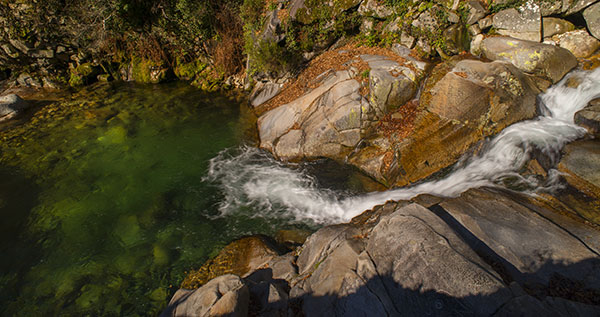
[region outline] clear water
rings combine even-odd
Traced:
[[[160,312],[188,270],[199,267],[203,262],[232,240],[248,234],[274,234],[277,230],[293,228],[316,229],[315,222],[290,217],[270,217],[256,204],[222,207],[228,193],[222,187],[228,183],[208,175],[214,157],[248,149],[253,142],[255,119],[243,101],[229,96],[204,94],[184,84],[154,86],[95,86],[73,98],[40,109],[23,125],[0,132],[0,253],[0,315],[38,316],[61,315],[155,315]],[[345,176],[327,186],[333,189],[347,188]],[[310,177],[308,171],[312,166],[297,166],[295,172]],[[269,210],[275,213],[284,209],[275,202]],[[259,160],[270,162],[269,156],[259,152]],[[350,175],[340,170],[335,175]]]

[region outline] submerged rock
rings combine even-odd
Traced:
[[[21,99],[18,95],[14,94],[10,94],[0,97],[0,122],[8,120],[13,118],[20,114],[24,110],[30,106],[25,100]]]
[[[554,83],[558,82],[564,75],[577,66],[577,60],[573,54],[566,49],[547,44],[544,44],[507,37],[490,37],[483,40],[482,45],[482,52],[485,57],[492,60],[499,60],[508,61],[521,70],[529,74],[549,79]]]

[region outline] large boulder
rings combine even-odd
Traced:
[[[600,47],[600,41],[597,39],[589,35],[589,33],[585,30],[578,30],[556,35],[552,38],[559,46],[568,50],[577,58],[585,58],[590,56],[597,51]]]
[[[558,82],[564,75],[577,66],[577,60],[575,56],[566,49],[547,44],[538,43],[530,41],[516,39],[508,37],[490,37],[483,40],[482,45],[482,52],[485,57],[492,60],[499,60],[508,61],[521,70],[529,74],[546,78],[550,80],[554,83]]]
[[[305,158],[329,157],[335,159],[341,159],[356,147],[364,134],[381,117],[411,99],[416,93],[420,70],[413,65],[420,65],[409,60],[406,67],[390,57],[364,54],[356,56],[350,54],[353,58],[343,65],[341,70],[329,69],[311,80],[308,91],[293,101],[270,110],[262,115],[258,120],[260,147],[269,150],[277,157],[284,160],[294,160]],[[347,52],[331,51],[332,58],[343,58]],[[369,89],[365,89],[367,79]],[[365,69],[359,73],[360,66]],[[307,72],[311,72],[310,67]]]
[[[370,89],[369,100],[371,112],[365,113],[367,119],[373,121],[377,120],[381,118],[390,111],[404,104],[412,98],[416,94],[418,80],[415,71],[408,67],[399,65],[398,62],[391,60],[385,56],[371,55],[361,55],[361,59],[368,63],[370,69],[369,74],[369,87]]]
[[[309,316],[329,316],[350,314],[357,315],[418,315],[423,314],[446,315],[463,314],[490,315],[513,296],[496,272],[476,255],[444,222],[429,210],[417,204],[412,204],[397,209],[388,216],[383,216],[375,227],[368,233],[359,234],[346,227],[323,228],[329,233],[317,233],[307,240],[298,260],[300,275],[290,292],[290,298],[301,298],[303,313]],[[305,257],[311,261],[299,261]]]
[[[218,277],[210,281],[200,288],[195,291],[179,289],[172,298],[166,309],[161,315],[161,317],[209,316],[237,316],[242,317],[248,315],[249,295],[249,291],[247,285],[237,276],[230,274],[226,274]]]
[[[13,118],[16,116],[29,106],[29,105],[25,100],[21,99],[18,95],[14,94],[8,94],[10,95],[0,96],[0,122],[8,120]]]
[[[587,25],[587,27],[591,34],[596,38],[600,40],[600,2],[590,6],[584,10],[583,15]]]
[[[518,8],[511,8],[500,11],[493,16],[493,25],[497,30],[497,32],[503,35],[525,40],[540,42],[542,38],[542,19],[540,7],[536,2],[530,0]]]
[[[259,134],[261,141],[260,146],[273,152],[278,158],[286,160],[307,157],[317,157],[322,156],[335,157],[343,152],[345,148],[353,148],[360,140],[361,116],[361,105],[366,103],[359,93],[360,85],[354,78],[352,71],[345,70],[325,74],[319,86],[303,96],[291,102],[269,111],[258,119]]]
[[[600,198],[600,142],[597,140],[588,140],[586,141],[578,141],[567,145],[564,149],[565,154],[558,165],[560,171],[566,173],[568,183],[582,191]]]
[[[374,138],[367,139],[364,148],[349,157],[349,162],[388,186],[404,186],[430,176],[455,163],[460,157],[484,138],[495,134],[514,122],[533,117],[536,111],[536,96],[539,91],[528,77],[510,63],[497,61],[489,63],[473,60],[458,61],[453,59],[438,66],[426,84],[418,107],[409,110],[409,105],[403,106],[399,111],[399,120],[391,120],[390,125]]]
[[[510,195],[499,191],[475,189],[467,192],[456,198],[446,200],[440,203],[437,212],[451,216],[459,233],[463,232],[463,238],[481,255],[501,265],[504,274],[528,289],[533,291],[545,292],[554,283],[568,280],[580,284],[581,291],[586,289],[600,291],[600,263],[596,248],[599,241],[596,230],[579,224],[579,230],[586,230],[585,234],[578,233],[580,236],[591,235],[593,240],[587,243],[570,231],[523,205],[516,203]]]
[[[590,104],[575,114],[574,119],[575,123],[586,128],[590,134],[594,135],[596,138],[600,138],[600,99],[596,99],[588,103]]]
[[[310,236],[302,247],[283,256],[274,257],[267,265],[256,269],[243,279],[230,274],[215,278],[196,291],[178,290],[162,316],[210,316],[221,315],[236,316],[243,314],[266,316],[300,315],[308,316],[386,315],[485,316],[543,315],[556,316],[597,316],[600,312],[600,236],[597,229],[557,212],[562,210],[543,203],[539,198],[499,189],[471,189],[457,198],[444,198],[422,195],[410,201],[388,202],[358,215],[350,223],[326,226]]]
[[[262,236],[250,236],[234,241],[221,250],[217,256],[203,264],[200,268],[189,273],[185,278],[181,286],[186,289],[195,289],[205,284],[210,280],[218,276],[225,274],[233,274],[243,277],[268,263],[279,254],[275,245]]]

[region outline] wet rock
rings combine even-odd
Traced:
[[[530,0],[517,9],[513,8],[502,10],[493,16],[493,25],[497,30],[499,34],[525,40],[540,42],[542,33],[541,12],[537,2]]]
[[[8,120],[13,118],[30,106],[25,100],[21,99],[18,95],[14,94],[11,94],[0,97],[0,122]]]
[[[485,57],[492,60],[499,60],[508,61],[521,70],[527,73],[538,76],[548,78],[554,83],[558,82],[562,77],[572,69],[577,66],[577,60],[573,54],[566,49],[551,45],[522,40],[506,37],[490,37],[483,40],[482,45],[482,52]]]
[[[591,101],[589,105],[575,114],[574,119],[575,123],[586,128],[590,134],[594,135],[596,138],[600,138],[600,99],[596,99]]]
[[[194,291],[180,289],[175,293],[168,306],[161,315],[162,317],[191,316],[247,316],[248,312],[249,298],[249,292],[248,288],[242,280],[237,276],[231,274],[227,274],[216,278],[210,281],[200,288]]]
[[[274,245],[263,237],[259,236],[251,236],[234,241],[221,250],[216,257],[208,261],[199,269],[188,274],[182,283],[181,287],[188,289],[198,288],[212,279],[223,274],[233,274],[244,277],[249,273],[263,266],[279,254]]]
[[[301,245],[305,242],[307,238],[311,233],[310,231],[300,230],[280,230],[275,234],[275,239],[279,244],[284,245]]]
[[[543,38],[552,37],[553,35],[560,34],[574,30],[575,26],[570,22],[562,19],[551,17],[543,17]]]
[[[590,32],[595,38],[600,40],[600,3],[597,3],[590,6],[584,10],[583,15],[587,25],[587,27]]]
[[[393,9],[388,6],[383,3],[383,2],[375,0],[364,0],[358,9],[358,13],[364,16],[374,17],[380,19],[384,19],[390,17],[393,13]]]
[[[250,102],[253,107],[257,107],[265,103],[278,94],[281,90],[282,85],[280,84],[270,82],[266,83],[258,82],[250,95]]]
[[[446,51],[453,54],[457,54],[464,51],[468,49],[469,39],[468,33],[464,26],[459,24],[454,24],[443,31],[442,37],[443,35],[446,45]],[[475,31],[480,32],[476,30],[479,28],[475,25],[470,28],[470,30],[475,29]],[[477,32],[473,35],[478,34]]]
[[[600,47],[600,41],[595,38],[591,36],[584,30],[578,30],[556,35],[552,38],[559,46],[568,50],[575,56],[579,58],[583,58],[588,57],[595,53]]]
[[[558,165],[559,170],[567,174],[566,180],[574,187],[582,191],[600,199],[600,141],[596,140],[589,140],[587,141],[578,141],[568,144],[563,150],[565,154]]]

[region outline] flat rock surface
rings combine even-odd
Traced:
[[[583,109],[579,111],[575,114],[574,119],[575,123],[586,128],[589,132],[597,138],[600,138],[600,99],[596,99]]]
[[[515,202],[508,196],[503,193],[477,189],[469,191],[457,198],[444,201],[438,205],[456,221],[455,226],[480,254],[485,254],[491,258],[496,257],[498,262],[505,268],[505,272],[514,280],[533,289],[538,285],[548,286],[557,275],[579,281],[589,288],[600,290],[600,259],[595,251],[570,232],[528,208]],[[598,233],[593,229],[589,228],[588,233]]]
[[[560,169],[600,189],[600,141],[596,140],[590,140],[586,141],[577,141],[567,145],[564,150],[565,154],[559,164]]]

